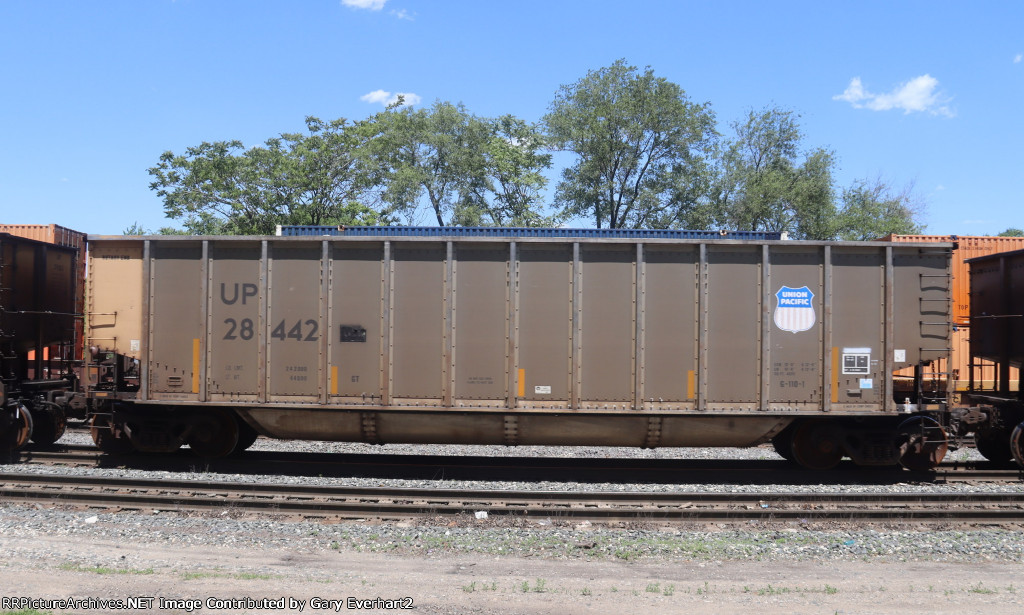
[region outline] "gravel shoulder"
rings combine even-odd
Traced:
[[[369,612],[462,613],[676,613],[681,612],[750,613],[1020,613],[1024,604],[1024,536],[1017,527],[951,528],[921,531],[906,527],[794,524],[667,527],[639,524],[619,528],[550,520],[528,522],[444,518],[412,523],[336,523],[241,515],[229,509],[208,516],[169,511],[127,511],[0,505],[0,597],[125,599],[144,596],[200,602],[154,603],[151,612],[295,612],[286,599],[303,601],[303,612]],[[43,608],[55,612],[82,613],[125,612],[110,608]],[[276,605],[243,601],[283,598],[283,608],[257,608]],[[726,455],[766,455],[766,451],[714,451]],[[893,490],[941,488],[933,485],[892,485]],[[657,486],[674,490],[711,489],[707,486]],[[595,450],[592,454],[615,456],[629,453]],[[743,485],[720,485],[714,489],[741,490]],[[385,447],[378,452],[416,452]],[[135,470],[104,470],[134,476]],[[508,488],[498,483],[471,487]],[[450,487],[443,481],[431,481],[435,487]],[[210,598],[244,602],[206,602]]]
[[[102,514],[95,523],[86,523],[88,512],[6,509],[0,541],[4,595],[54,599],[69,597],[115,599],[150,596],[167,600],[199,600],[194,607],[162,609],[166,612],[295,612],[286,600],[304,601],[304,612],[312,612],[315,599],[332,611],[329,601],[341,601],[336,612],[356,610],[348,598],[386,607],[373,599],[412,601],[413,610],[377,608],[371,612],[462,613],[606,613],[749,612],[752,608],[763,613],[1019,613],[1024,603],[1021,554],[970,552],[1000,532],[982,532],[960,537],[952,554],[913,552],[855,556],[833,549],[837,535],[827,532],[797,532],[790,538],[761,535],[761,540],[777,545],[763,556],[727,555],[722,546],[738,537],[732,534],[685,532],[661,540],[695,545],[689,554],[632,557],[577,555],[536,547],[504,556],[474,548],[472,539],[454,540],[449,548],[423,549],[431,528],[342,524],[331,528],[301,523],[259,522],[240,526],[228,520],[192,519],[157,514],[152,518],[126,513]],[[285,599],[284,608],[220,608],[207,599]],[[592,540],[589,530],[561,531],[550,541]],[[878,541],[891,545],[917,542],[914,531],[898,536],[878,535]],[[478,530],[480,543],[501,542],[501,530]],[[54,612],[119,612],[113,609],[71,609]],[[394,545],[387,549],[362,548],[358,545]],[[334,539],[345,534],[353,541],[342,544]],[[45,527],[49,522],[64,523],[62,528]],[[633,533],[636,541],[651,537]],[[1016,533],[1004,539],[1021,541]],[[695,546],[706,542],[706,553]],[[239,533],[225,531],[234,524]]]

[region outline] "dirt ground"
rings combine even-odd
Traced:
[[[856,561],[697,562],[693,561],[592,561],[462,555],[407,557],[337,551],[299,552],[285,548],[262,550],[122,544],[100,540],[77,545],[64,538],[21,538],[6,536],[2,544],[10,559],[0,564],[1,596],[56,599],[72,597],[123,600],[153,597],[151,612],[244,613],[295,612],[312,613],[361,611],[379,613],[477,614],[672,613],[859,613],[955,613],[1016,614],[1024,611],[1024,565],[1011,563],[943,563]],[[93,603],[67,609],[42,608],[56,613],[124,613]],[[110,561],[108,566],[69,565],[75,561]],[[23,605],[0,603],[0,612]],[[284,602],[248,603],[244,600],[267,599]]]

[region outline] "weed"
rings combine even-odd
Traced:
[[[87,567],[77,564],[66,563],[59,566],[61,570],[73,572],[89,572],[102,575],[115,574],[148,575],[154,574],[153,568],[141,569],[128,569],[112,568],[100,566]]]
[[[968,593],[987,594],[992,594],[996,593],[996,590],[982,587],[982,582],[979,581],[977,585],[969,588]]]
[[[645,590],[648,593],[660,593],[660,584],[656,583],[649,583]]]
[[[468,585],[463,585],[462,587],[463,591],[467,593],[471,593],[475,592],[476,588],[476,581],[472,582]]]
[[[237,573],[215,572],[206,572],[200,571],[198,572],[187,572],[182,574],[181,577],[184,580],[191,580],[215,578],[220,578],[242,580],[269,580],[274,578],[271,574],[266,574],[247,572]]]
[[[674,595],[675,591],[675,586],[671,584],[664,589],[663,594],[663,595],[667,596],[671,596]]]
[[[232,575],[232,578],[243,580],[269,580],[273,578],[270,574],[250,573],[244,572]]]
[[[228,577],[228,574],[215,572],[186,572],[181,575],[182,580],[192,580],[212,578],[224,578]]]
[[[585,587],[581,590],[581,595],[586,596],[592,596],[592,592],[589,588]]]
[[[824,590],[826,594],[833,595],[838,593],[838,588],[826,584]]]

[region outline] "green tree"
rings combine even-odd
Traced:
[[[914,194],[912,185],[896,191],[886,182],[879,178],[872,181],[860,180],[855,181],[852,186],[842,191],[842,206],[836,219],[837,235],[842,240],[876,240],[891,234],[920,234],[925,227],[920,221],[923,215],[924,205]]]
[[[394,106],[374,117],[375,134],[368,144],[368,151],[373,163],[376,181],[382,186],[381,198],[395,214],[400,214],[408,221],[415,221],[419,213],[421,198],[425,198],[438,226],[476,224],[480,218],[479,204],[465,197],[485,185],[483,150],[488,138],[488,129],[484,122],[468,113],[462,105],[438,101],[429,109],[398,108]]]
[[[287,145],[287,154],[284,158],[284,164],[277,171],[281,176],[279,182],[289,193],[288,204],[289,224],[336,224],[357,225],[375,224],[385,221],[375,210],[363,204],[363,200],[372,200],[370,177],[364,165],[363,146],[372,133],[372,126],[366,121],[350,123],[343,119],[326,122],[314,117],[306,117],[308,134],[286,134],[281,137]]]
[[[1000,233],[998,236],[1005,237],[1024,237],[1024,230],[1019,229],[1011,227]]]
[[[368,191],[368,176],[362,167],[359,150],[368,133],[365,122],[351,124],[343,119],[325,122],[313,117],[306,117],[307,134],[291,133],[267,140],[263,146],[246,149],[239,140],[204,142],[180,155],[168,151],[161,155],[159,163],[147,171],[154,178],[150,185],[164,201],[164,211],[168,218],[179,220],[188,232],[195,234],[272,234],[277,224],[373,224],[381,221],[381,215],[359,201]]]
[[[128,236],[135,236],[144,235],[148,234],[145,228],[137,221],[134,222],[123,230],[123,235]]]
[[[561,87],[543,120],[553,147],[577,154],[577,161],[564,171],[556,190],[555,203],[563,217],[591,216],[597,228],[638,228],[671,225],[680,219],[679,208],[700,202],[684,186],[701,186],[703,175],[708,169],[705,160],[712,151],[715,139],[714,116],[709,104],[692,104],[681,87],[655,75],[650,66],[642,72],[620,59],[608,67],[592,71],[575,83]]]
[[[727,142],[724,149],[722,171],[716,191],[717,202],[729,226],[739,230],[788,232],[796,239],[829,239],[835,236],[834,219],[836,211],[832,177],[834,154],[822,148],[809,151],[800,161],[800,147],[803,137],[796,113],[775,107],[768,107],[758,111],[750,110],[745,121],[731,124],[736,136]]]
[[[551,165],[551,157],[543,151],[545,142],[538,128],[510,115],[494,119],[481,118],[468,112],[463,105],[438,100],[428,109],[392,107],[374,117],[374,136],[367,145],[368,157],[373,161],[374,179],[381,187],[381,199],[393,213],[409,221],[416,221],[425,208],[439,226],[457,225],[462,226],[496,225],[537,226],[549,220],[542,215],[542,191],[546,182],[542,172]]]
[[[548,182],[542,171],[551,167],[551,155],[545,152],[546,141],[539,127],[511,115],[505,115],[488,122],[490,133],[484,151],[487,181],[481,186],[485,190],[475,195],[482,208],[486,211],[489,223],[498,226],[530,227],[554,225],[554,220],[543,213],[543,191]]]

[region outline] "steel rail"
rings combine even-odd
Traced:
[[[475,468],[485,473],[488,469],[506,470],[515,468],[564,470],[571,464],[580,469],[595,470],[594,463],[599,462],[620,470],[628,469],[635,472],[676,474],[687,472],[689,476],[680,476],[680,482],[689,482],[687,478],[742,471],[749,480],[759,476],[758,484],[765,484],[764,476],[778,475],[780,485],[791,477],[824,474],[810,472],[791,466],[766,468],[757,466],[767,464],[783,465],[783,461],[745,460],[723,460],[719,463],[707,460],[639,460],[539,458],[529,458],[529,464],[520,458],[487,458],[485,465],[473,466],[473,458],[408,455],[329,453],[305,453],[258,451],[247,452],[246,457],[209,460],[183,453],[160,455],[108,455],[91,446],[69,445],[56,450],[22,450],[15,459],[21,463],[52,465],[100,466],[111,461],[120,466],[152,468],[163,467],[167,469],[205,467],[226,471],[258,474],[269,465],[273,465],[274,473],[279,473],[283,467],[307,467],[316,474],[323,474],[326,469],[342,470],[346,467],[373,465],[393,467],[400,466],[458,466],[462,468]],[[1015,466],[1002,467],[976,462],[948,462],[940,465],[935,471],[923,473],[888,469],[863,468],[852,476],[850,470],[825,473],[836,485],[856,476],[856,482],[885,483],[893,480],[939,483],[966,482],[994,482],[1017,483],[1024,481],[1024,471]],[[696,482],[708,482],[705,478]]]
[[[10,502],[40,502],[140,509],[183,510],[231,509],[256,513],[299,514],[308,517],[370,518],[383,519],[468,514],[486,510],[489,515],[534,518],[545,517],[607,521],[647,520],[670,521],[746,521],[821,520],[912,522],[942,522],[956,519],[980,522],[1024,522],[1024,494],[902,493],[725,493],[510,491],[373,487],[365,488],[257,484],[22,474],[0,474],[0,499]]]

